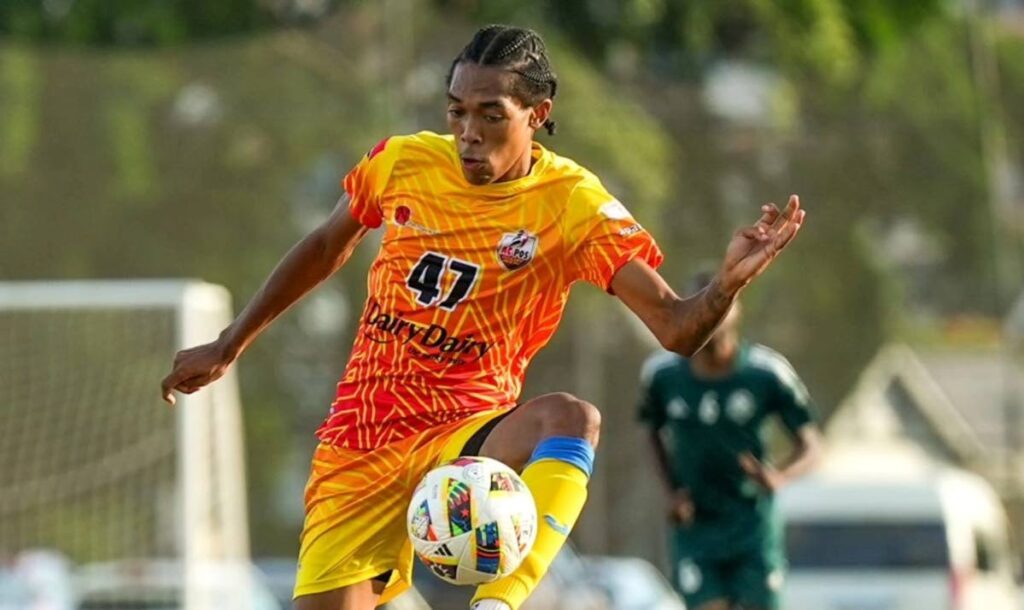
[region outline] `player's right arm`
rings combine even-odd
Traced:
[[[690,357],[700,349],[715,331],[738,297],[741,290],[764,271],[796,236],[803,222],[805,213],[800,207],[799,199],[793,194],[783,212],[771,204],[762,207],[763,216],[754,224],[736,231],[728,245],[719,271],[710,284],[697,294],[688,298],[680,298],[659,274],[641,258],[631,260],[622,266],[614,276],[611,283],[612,290],[647,326],[665,349]]]
[[[566,228],[570,248],[569,279],[588,281],[616,295],[649,329],[665,349],[689,357],[698,351],[715,331],[743,289],[767,268],[796,236],[806,216],[796,195],[791,196],[785,209],[781,211],[772,203],[761,207],[762,215],[754,224],[737,230],[728,244],[719,271],[708,287],[690,298],[680,298],[655,270],[664,258],[649,233],[641,227],[620,202],[612,197],[592,174],[584,173],[569,198]]]
[[[641,372],[640,381],[641,398],[638,412],[639,420],[645,424],[658,472],[668,499],[669,507],[669,518],[675,523],[685,526],[692,524],[695,514],[695,509],[688,483],[672,468],[669,450],[662,435],[662,431],[668,422],[665,403],[657,388],[656,378],[661,370],[671,362],[667,354],[659,354],[651,357],[645,363]]]
[[[690,489],[676,480],[672,471],[668,450],[660,432],[655,429],[649,429],[649,436],[651,445],[660,476],[669,500],[669,515],[670,519],[680,525],[687,526],[693,523],[695,513],[695,508]]]
[[[260,289],[237,317],[219,336],[216,341],[177,352],[171,373],[161,382],[162,399],[173,405],[175,401],[173,391],[190,394],[220,378],[253,340],[283,312],[343,266],[369,229],[349,212],[349,196],[344,194],[331,215],[319,226],[292,247],[271,273]]]

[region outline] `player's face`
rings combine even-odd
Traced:
[[[515,75],[503,69],[463,62],[455,67],[448,93],[447,119],[450,130],[454,134],[465,177],[470,183],[480,185],[520,178],[529,171],[531,148],[534,133],[547,117],[551,107],[551,100],[545,100],[535,107],[525,106],[508,92]]]

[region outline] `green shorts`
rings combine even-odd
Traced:
[[[784,569],[781,561],[773,560],[762,551],[754,551],[720,559],[697,558],[684,555],[677,547],[673,553],[673,582],[680,594],[684,597],[688,610],[698,610],[702,604],[719,599],[725,600],[745,610],[778,610],[780,593],[784,578]]]

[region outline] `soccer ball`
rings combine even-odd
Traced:
[[[456,585],[474,585],[493,581],[509,574],[517,568],[533,546],[537,529],[537,515],[533,497],[516,472],[499,461],[481,457],[461,457],[429,471],[414,491],[407,514],[407,529],[417,556],[439,578]]]

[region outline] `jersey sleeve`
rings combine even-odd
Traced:
[[[808,390],[793,368],[786,359],[778,355],[778,362],[773,366],[773,370],[777,386],[775,408],[783,424],[790,432],[795,433],[804,426],[814,422],[813,404]]]
[[[341,185],[349,197],[349,212],[360,223],[370,228],[378,228],[382,223],[383,217],[381,200],[388,184],[400,147],[399,138],[391,137],[383,140],[373,147],[345,177]]]
[[[665,364],[663,355],[650,356],[641,369],[639,386],[640,394],[637,414],[638,420],[653,430],[658,430],[666,424],[667,419],[664,401],[660,398],[657,390],[656,379],[657,374]]]
[[[660,266],[664,257],[652,236],[636,221],[624,205],[607,192],[596,177],[588,175],[575,188],[570,196],[567,228],[570,245],[570,281],[582,280],[593,284],[609,292],[613,277],[622,266],[634,259],[641,259],[653,268]]]

